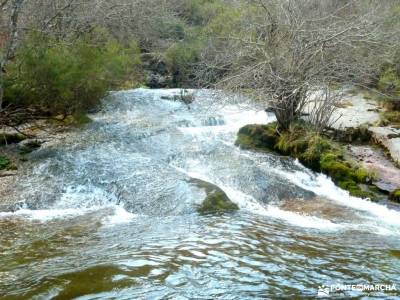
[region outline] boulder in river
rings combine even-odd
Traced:
[[[193,178],[188,181],[193,184],[199,188],[204,190],[206,194],[206,197],[200,205],[198,206],[197,211],[204,214],[209,213],[232,211],[238,210],[240,208],[236,204],[231,201],[224,191],[217,186],[208,182],[199,179]]]

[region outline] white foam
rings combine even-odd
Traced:
[[[137,218],[137,215],[129,212],[125,210],[122,206],[118,205],[114,207],[114,214],[110,216],[107,217],[103,223],[105,225],[110,226],[118,224],[128,223]]]
[[[272,205],[264,206],[252,196],[227,186],[217,184],[227,195],[231,201],[238,205],[240,209],[248,211],[252,213],[271,217],[281,219],[293,225],[307,228],[311,228],[328,231],[337,230],[344,228],[344,225],[334,223],[328,220],[312,216],[308,216],[288,211],[286,211]],[[193,178],[197,178],[214,184],[211,179],[203,174],[195,172],[186,171],[180,168],[175,168]]]
[[[303,189],[311,191],[318,195],[334,201],[339,204],[359,211],[363,211],[379,218],[379,223],[386,223],[392,225],[400,226],[400,212],[395,210],[389,209],[386,205],[379,204],[366,200],[351,196],[348,191],[346,191],[336,186],[330,178],[323,174],[318,174],[314,177],[304,172],[299,171],[291,172],[284,171],[277,169],[272,170]]]
[[[1,212],[0,217],[12,217],[19,216],[27,218],[32,220],[36,220],[44,222],[52,220],[58,218],[69,218],[74,217],[88,213],[89,210],[75,209],[49,209],[39,210],[21,209],[14,212]]]

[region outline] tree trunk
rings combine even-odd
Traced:
[[[4,86],[5,68],[8,62],[12,59],[14,55],[18,37],[18,29],[17,27],[18,23],[18,19],[21,8],[25,0],[15,0],[11,2],[11,12],[9,24],[9,34],[8,41],[5,48],[4,55],[0,63],[0,111],[2,108],[3,104],[4,90]]]

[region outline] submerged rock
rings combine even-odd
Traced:
[[[234,211],[240,209],[237,205],[231,201],[224,191],[217,186],[208,182],[199,179],[193,178],[189,182],[195,185],[199,188],[204,190],[207,196],[199,206],[198,205],[197,211],[200,213],[210,213],[230,211]]]

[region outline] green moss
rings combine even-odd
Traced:
[[[265,151],[269,151],[273,150],[278,140],[279,136],[277,134],[276,129],[277,123],[273,123],[266,125],[247,125],[243,127],[239,130],[238,137],[235,144],[245,149],[255,149]]]
[[[398,189],[396,190],[391,193],[390,192],[389,199],[392,201],[400,203],[400,189]]]
[[[11,162],[8,158],[4,156],[0,156],[0,170],[2,170],[6,169],[10,166]]]
[[[379,90],[396,98],[400,97],[400,74],[398,74],[396,69],[392,67],[389,67],[381,74],[380,79],[378,84],[378,88]]]
[[[91,120],[90,117],[86,116],[88,115],[84,113],[74,113],[74,114],[67,116],[63,121],[64,124],[69,126],[70,125],[79,127],[87,124],[92,122],[92,118]]]
[[[369,184],[374,175],[347,158],[344,148],[337,143],[313,131],[305,123],[298,123],[294,124],[285,132],[278,134],[276,123],[266,125],[248,125],[240,129],[236,143],[242,147],[249,149],[268,151],[274,151],[280,154],[287,155],[297,158],[306,166],[317,172],[321,172],[331,177],[336,184],[347,191],[352,195],[358,197],[375,199],[376,196]]]
[[[385,111],[381,116],[382,123],[387,125],[392,124],[400,124],[400,111]]]
[[[221,212],[238,210],[239,209],[237,205],[231,201],[223,191],[219,190],[214,190],[208,194],[206,198],[203,202],[198,208],[198,212],[203,213],[210,213]]]
[[[400,259],[400,250],[390,250],[390,254],[395,257]]]
[[[224,191],[217,186],[208,182],[194,178],[190,178],[189,182],[199,188],[205,191],[206,195],[207,195],[203,202],[198,206],[197,211],[202,214],[219,212],[232,211],[238,210],[240,208],[236,204],[231,201]]]

